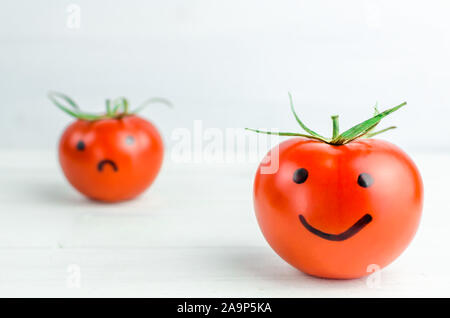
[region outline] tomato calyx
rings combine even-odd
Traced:
[[[128,100],[124,97],[120,97],[113,100],[107,99],[106,102],[106,113],[102,114],[96,114],[83,112],[76,102],[67,95],[57,92],[49,92],[48,97],[57,107],[66,113],[80,120],[95,121],[106,119],[118,119],[137,114],[150,104],[157,103],[162,103],[172,108],[172,104],[166,99],[157,97],[151,98],[143,102],[139,107],[130,112]],[[64,101],[66,105],[60,102]]]
[[[256,129],[246,128],[245,129],[253,132],[272,135],[285,136],[294,136],[303,137],[323,142],[332,145],[343,145],[360,138],[370,138],[385,132],[397,128],[393,126],[375,132],[373,131],[380,121],[385,117],[401,108],[408,103],[404,102],[399,105],[386,110],[382,112],[379,111],[377,106],[375,106],[375,112],[373,116],[365,121],[362,122],[341,133],[339,131],[339,116],[335,115],[331,116],[333,124],[333,131],[332,138],[327,138],[310,129],[301,121],[294,108],[292,96],[289,92],[289,95],[291,110],[297,122],[306,133],[286,132],[279,132],[265,131]]]

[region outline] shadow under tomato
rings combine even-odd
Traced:
[[[85,197],[67,185],[56,182],[50,182],[48,183],[28,183],[23,186],[24,190],[26,193],[26,200],[29,200],[37,204],[47,204],[53,206],[96,206],[94,205],[105,206],[111,205],[111,203],[103,202]],[[114,203],[117,204],[121,204],[128,201]]]
[[[223,264],[229,266],[242,275],[248,275],[255,279],[263,281],[268,281],[288,287],[294,287],[302,290],[306,287],[316,289],[328,288],[332,290],[342,290],[350,287],[349,294],[352,287],[360,287],[365,284],[366,280],[365,278],[354,279],[348,280],[330,279],[315,277],[304,273],[291,266],[270,250],[270,247],[247,247],[234,249],[230,255],[224,255],[222,260]]]

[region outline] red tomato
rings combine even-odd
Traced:
[[[295,267],[311,275],[328,278],[354,278],[366,275],[368,266],[374,264],[382,268],[398,257],[411,241],[418,227],[422,209],[423,189],[420,175],[414,163],[402,150],[388,142],[372,139],[354,141],[345,145],[333,146],[322,142],[299,138],[294,138],[279,144],[279,170],[273,174],[262,174],[259,167],[254,184],[254,202],[257,219],[265,237],[271,246],[282,258]]]
[[[285,136],[302,136],[283,142],[271,151],[262,162],[256,174],[254,185],[254,203],[257,219],[264,236],[270,245],[284,260],[305,273],[324,278],[349,279],[367,275],[375,269],[385,267],[400,255],[414,237],[420,221],[423,202],[423,185],[418,169],[408,155],[389,142],[369,138],[394,128],[390,127],[373,133],[380,120],[404,106],[406,102],[380,113],[376,107],[374,116],[340,134],[338,116],[333,116],[333,138],[326,138],[306,127],[295,112],[290,95],[292,111],[298,123],[307,134],[283,132],[279,133],[249,129],[255,132]],[[279,163],[278,169],[272,169],[275,162]]]
[[[59,148],[59,159],[65,175],[71,184],[80,192],[90,198],[103,201],[112,202],[130,199],[140,194],[150,186],[159,172],[163,158],[163,142],[156,128],[149,122],[135,115],[129,115],[122,118],[102,119],[94,121],[78,120],[69,126],[61,137]]]

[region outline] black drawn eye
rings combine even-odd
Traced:
[[[79,141],[76,146],[77,150],[82,151],[84,151],[86,147],[85,143],[83,141]]]
[[[366,173],[363,173],[359,175],[358,179],[358,183],[361,187],[366,188],[370,187],[373,183],[374,182],[373,178],[370,174]]]
[[[128,145],[133,145],[135,142],[135,140],[133,136],[127,136],[125,140],[125,143]]]
[[[293,177],[293,181],[298,184],[302,184],[303,183],[307,180],[308,176],[308,171],[304,168],[300,168],[295,171]]]

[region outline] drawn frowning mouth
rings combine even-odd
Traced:
[[[343,241],[355,235],[373,220],[372,216],[370,214],[366,214],[361,218],[349,228],[345,231],[339,234],[331,234],[323,232],[315,228],[308,223],[303,215],[299,215],[300,221],[307,230],[312,233],[324,239],[332,241]]]
[[[105,165],[109,165],[113,168],[114,172],[117,172],[118,170],[117,164],[113,161],[108,159],[104,159],[106,160],[103,160],[98,163],[97,170],[100,172],[102,172]]]

